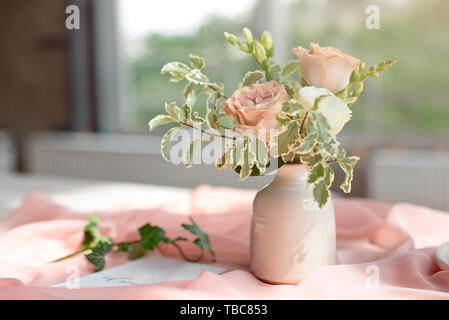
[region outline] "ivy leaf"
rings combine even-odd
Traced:
[[[257,71],[253,71],[247,72],[242,80],[239,85],[240,89],[242,87],[248,86],[252,84],[257,83],[261,80],[264,79],[265,75],[262,71],[256,70]]]
[[[87,225],[84,228],[84,239],[82,245],[82,249],[86,249],[90,248],[93,244],[97,242],[100,237],[99,232],[98,226],[99,224],[99,219],[98,215],[95,213],[89,217]]]
[[[168,149],[172,140],[172,139],[178,131],[179,129],[179,127],[176,127],[169,129],[164,135],[161,140],[161,145],[160,143],[161,149],[161,154],[163,158],[167,161],[171,161],[168,158]]]
[[[88,261],[97,267],[93,270],[96,272],[103,270],[105,266],[105,260],[104,256],[110,252],[111,252],[113,243],[111,239],[107,237],[103,237],[98,239],[98,242],[90,254],[85,255]]]
[[[174,122],[176,121],[171,117],[168,115],[158,115],[155,117],[148,123],[150,132],[154,130],[156,128],[160,126]]]
[[[144,256],[145,252],[142,248],[140,244],[141,243],[118,243],[118,247],[116,251],[117,252],[123,252],[128,253],[128,255],[129,259],[134,260]]]
[[[359,160],[361,158],[354,156],[350,157],[349,157],[339,160],[338,161],[338,162],[345,174],[345,177],[343,182],[340,186],[340,187],[345,193],[349,193],[351,190],[351,185],[353,178],[353,171],[356,164]]]
[[[202,57],[190,54],[189,57],[191,66],[196,69],[200,70],[201,69],[205,66],[205,62],[203,58]]]
[[[201,138],[196,138],[191,141],[189,148],[185,153],[183,156],[184,164],[186,168],[190,168],[192,166],[193,162],[194,152],[201,142]]]
[[[318,204],[319,208],[322,208],[327,202],[330,196],[330,193],[324,179],[314,185],[313,190],[313,196],[316,203]]]
[[[202,249],[207,250],[214,258],[216,253],[212,250],[208,235],[205,233],[193,219],[193,218],[189,217],[191,224],[182,224],[182,227],[197,237],[193,242],[196,245]]]
[[[140,241],[140,245],[142,249],[151,251],[158,247],[160,242],[169,243],[170,239],[167,238],[164,230],[158,226],[154,226],[150,224],[147,224],[138,229],[141,240]]]
[[[282,70],[282,74],[281,75],[285,77],[286,76],[290,75],[292,73],[297,72],[299,64],[299,61],[297,60],[291,60],[286,64]]]

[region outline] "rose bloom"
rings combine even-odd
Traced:
[[[235,91],[231,97],[226,100],[226,105],[225,110],[228,115],[234,116],[239,124],[239,128],[244,131],[256,131],[260,129],[266,129],[263,134],[256,134],[259,138],[267,141],[268,130],[277,128],[279,124],[276,119],[276,115],[281,109],[282,103],[289,99],[283,86],[274,81],[271,81],[260,84],[253,84],[249,86],[243,87]]]
[[[346,54],[332,47],[321,47],[315,43],[310,43],[310,51],[299,46],[299,47],[293,49],[293,53],[298,56],[300,63],[300,69],[302,74],[307,80],[310,85],[319,88],[325,88],[333,92],[336,92],[345,88],[349,84],[351,72],[360,65],[360,60]]]
[[[331,128],[329,132],[334,137],[341,131],[346,123],[351,119],[352,113],[345,102],[336,96],[326,88],[318,88],[311,86],[301,88],[299,92],[295,96],[295,100],[303,106],[307,110],[311,110],[315,104],[315,100],[321,96],[325,96],[318,103],[318,109],[317,111],[323,114]]]

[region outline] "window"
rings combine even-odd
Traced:
[[[182,61],[187,63],[189,53],[202,56],[206,59],[207,74],[216,81],[222,81],[227,85],[234,87],[241,77],[241,73],[248,69],[251,62],[245,59],[226,44],[223,34],[224,30],[239,33],[243,26],[252,25],[253,12],[256,1],[248,1],[230,0],[223,2],[204,0],[189,1],[175,0],[168,0],[156,2],[143,0],[120,0],[118,9],[121,33],[122,63],[125,73],[124,90],[124,104],[122,108],[122,121],[125,131],[137,131],[146,130],[149,119],[163,110],[165,102],[182,101],[182,89],[185,83],[168,83],[169,77],[160,75],[160,69],[166,63],[172,61]]]
[[[252,61],[225,43],[222,31],[230,31],[240,35],[242,26],[249,26],[259,32],[266,28],[272,32],[276,43],[276,60],[281,63],[295,58],[288,49],[298,45],[307,46],[313,40],[323,46],[334,46],[357,57],[361,57],[369,65],[384,59],[394,58],[399,62],[378,81],[367,81],[368,89],[354,108],[354,120],[350,122],[345,132],[365,132],[370,134],[399,133],[418,135],[445,136],[449,135],[449,43],[448,39],[449,21],[449,2],[441,0],[278,0],[218,1],[198,0],[194,1],[168,0],[158,2],[142,0],[119,0],[118,13],[120,22],[124,93],[121,117],[125,131],[146,131],[148,119],[162,111],[165,101],[181,101],[182,84],[168,84],[168,78],[159,74],[161,66],[167,62],[177,60],[186,62],[189,52],[205,57],[208,64],[206,72],[215,80],[224,82],[227,93],[231,94],[245,71],[254,68]],[[368,30],[364,25],[368,15],[365,11],[369,5],[377,5],[380,15],[380,30]]]

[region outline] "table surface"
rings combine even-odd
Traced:
[[[48,193],[56,202],[78,212],[84,212],[88,215],[95,210],[104,210],[122,208],[145,208],[175,200],[177,204],[189,203],[190,189],[128,183],[50,177],[30,175],[8,174],[1,174],[0,179],[0,220],[4,218],[17,207],[28,192],[41,191]],[[217,273],[226,269],[215,264],[190,263],[179,259],[174,259],[156,256],[149,256],[132,262],[83,277],[76,283],[81,287],[98,287],[156,283],[169,280],[186,280],[195,278],[202,272],[206,270]],[[69,283],[62,283],[56,286],[63,287],[73,285]],[[151,274],[147,271],[151,269]]]
[[[0,220],[5,217],[18,206],[26,194],[33,191],[42,191],[51,195],[54,201],[73,210],[90,214],[95,210],[111,210],[119,208],[136,209],[149,207],[175,200],[179,204],[188,203],[190,190],[185,188],[179,188],[154,185],[105,181],[76,179],[72,178],[43,176],[19,174],[0,174]]]

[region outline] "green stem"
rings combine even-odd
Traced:
[[[183,251],[181,247],[175,242],[171,242],[172,245],[175,246],[181,255],[186,261],[193,262],[197,262],[203,258],[204,254],[204,250],[202,248],[200,255],[196,258],[193,259],[188,257]],[[50,262],[52,263],[59,262],[72,257],[89,250],[92,250],[92,248],[84,248],[72,253],[65,256],[52,261]],[[136,240],[134,241],[123,242],[117,243],[113,243],[112,246],[116,246],[120,244],[130,245],[133,244],[140,243],[140,240]]]
[[[93,248],[84,248],[86,249],[82,249],[67,255],[52,261],[50,262],[52,263],[61,261],[72,257],[81,253],[92,249]]]
[[[202,248],[200,254],[196,259],[192,259],[186,256],[181,247],[175,242],[171,242],[172,245],[176,247],[181,255],[186,261],[193,262],[197,262],[202,259],[204,254],[204,250]]]

